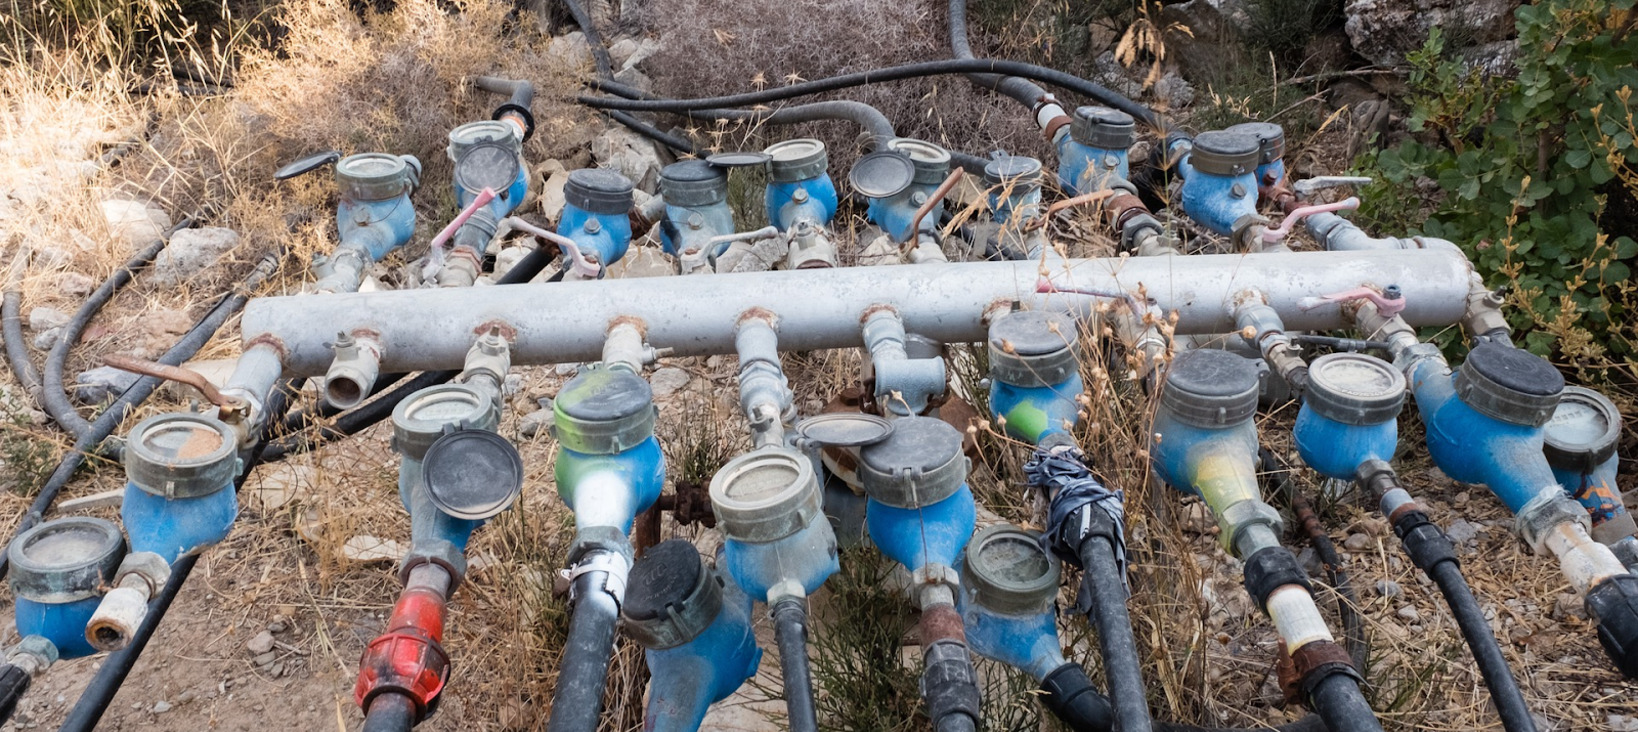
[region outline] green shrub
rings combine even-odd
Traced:
[[[1361,161],[1380,182],[1367,191],[1367,209],[1379,211],[1375,225],[1421,221],[1420,233],[1452,240],[1466,251],[1490,285],[1508,286],[1512,321],[1529,349],[1586,367],[1614,366],[1625,374],[1608,374],[1630,383],[1638,376],[1633,359],[1638,353],[1638,296],[1631,277],[1638,260],[1630,203],[1638,192],[1638,152],[1631,90],[1638,85],[1638,36],[1632,35],[1633,0],[1547,0],[1517,9],[1518,51],[1516,77],[1498,76],[1447,56],[1444,39],[1435,28],[1425,48],[1411,56],[1409,127],[1418,137]],[[1406,191],[1437,189],[1428,201],[1405,195]]]

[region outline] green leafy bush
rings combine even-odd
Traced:
[[[1380,182],[1365,192],[1379,226],[1420,222],[1421,233],[1453,240],[1467,252],[1489,284],[1508,286],[1512,321],[1529,349],[1587,367],[1614,366],[1625,374],[1608,374],[1631,384],[1638,376],[1633,360],[1638,351],[1638,295],[1631,277],[1638,260],[1633,201],[1638,195],[1638,148],[1631,89],[1638,86],[1638,34],[1634,34],[1634,0],[1544,0],[1517,9],[1518,51],[1516,77],[1502,76],[1449,56],[1437,28],[1421,51],[1411,56],[1409,127],[1417,137],[1361,161]],[[1404,193],[1418,189],[1432,193],[1426,201]]]

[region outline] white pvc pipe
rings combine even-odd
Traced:
[[[244,339],[268,339],[283,345],[286,377],[322,375],[332,356],[325,344],[337,331],[373,330],[380,333],[383,373],[460,368],[473,335],[497,325],[513,337],[515,365],[594,361],[600,358],[609,324],[617,317],[639,318],[653,347],[674,348],[677,355],[733,354],[736,323],[744,313],[758,307],[778,316],[781,350],[796,351],[860,346],[860,319],[873,305],[891,305],[901,314],[907,331],[944,343],[978,342],[985,337],[984,311],[999,302],[1020,301],[1029,306],[1090,316],[1097,298],[1065,293],[1038,294],[1042,264],[1028,261],[908,265],[724,274],[708,277],[662,278],[509,285],[475,289],[443,289],[340,294],[320,298],[280,297],[251,300],[241,320]],[[1363,286],[1399,285],[1407,304],[1402,318],[1415,327],[1457,323],[1465,311],[1470,267],[1460,252],[1424,251],[1316,252],[1175,257],[1079,259],[1047,266],[1052,285],[1143,294],[1166,313],[1178,313],[1177,334],[1222,333],[1235,329],[1232,308],[1242,290],[1258,289],[1292,330],[1329,330],[1352,325],[1337,303],[1303,311],[1299,301]]]

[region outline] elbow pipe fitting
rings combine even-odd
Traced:
[[[932,403],[944,395],[946,380],[945,366],[942,357],[910,359],[907,349],[907,335],[902,321],[893,309],[881,306],[867,314],[862,325],[862,337],[870,354],[874,378],[874,395],[885,412],[902,417],[923,414]]]
[[[120,563],[113,582],[114,589],[105,594],[84,627],[84,640],[98,651],[117,651],[127,646],[147,615],[149,599],[156,595],[170,577],[170,564],[164,557],[149,551],[137,551],[126,555]]]
[[[610,370],[640,375],[645,366],[654,362],[660,355],[658,351],[647,344],[642,325],[638,322],[627,319],[615,321],[608,330],[602,353],[602,363]]]
[[[326,402],[337,410],[349,409],[363,402],[367,397],[379,374],[381,347],[373,333],[363,331],[353,334],[339,333],[333,345],[335,356],[324,380],[324,394]]]
[[[789,229],[788,249],[785,264],[787,269],[801,269],[829,268],[837,266],[837,250],[827,229],[807,219],[798,219]]]
[[[511,122],[519,128],[520,141],[525,142],[531,137],[535,129],[535,120],[531,110],[535,89],[533,84],[527,80],[514,80],[497,77],[479,77],[473,82],[477,88],[490,93],[508,95],[508,101],[498,106],[493,113],[492,119]]]

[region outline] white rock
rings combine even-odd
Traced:
[[[1396,611],[1396,615],[1400,618],[1412,623],[1419,623],[1421,619],[1419,612],[1414,606],[1407,605],[1400,608]]]
[[[1446,530],[1447,535],[1454,543],[1464,544],[1475,540],[1479,532],[1479,527],[1464,519],[1458,519],[1449,525]]]
[[[185,229],[174,234],[166,247],[155,260],[152,270],[154,280],[165,287],[180,284],[188,278],[216,263],[223,255],[237,247],[240,241],[238,233],[230,229],[219,227],[202,227],[193,229]]]
[[[625,256],[609,268],[608,277],[612,279],[620,279],[670,276],[676,274],[676,267],[673,259],[658,248],[646,246],[635,246],[630,248]]]
[[[168,701],[161,700],[156,702],[155,702],[151,709],[152,712],[156,714],[162,714],[171,710],[172,706]]]
[[[316,469],[312,465],[286,460],[263,466],[254,472],[252,491],[264,511],[274,511],[284,506],[303,491],[312,489],[315,484]]]
[[[663,44],[656,38],[644,38],[640,40],[626,38],[617,42],[609,48],[610,58],[620,71],[631,69],[644,61],[663,48]]]
[[[508,272],[533,249],[522,246],[507,246],[500,249],[496,256],[493,275],[497,278],[502,277]]]
[[[1390,598],[1399,597],[1402,593],[1402,588],[1397,582],[1386,580],[1376,582],[1376,590],[1379,595]]]
[[[342,546],[343,554],[349,560],[367,563],[399,560],[405,553],[405,548],[400,542],[367,535],[350,537]]]
[[[59,328],[68,324],[72,316],[55,308],[47,307],[35,307],[28,314],[28,326],[31,331],[37,332]]]
[[[84,371],[76,377],[74,395],[81,403],[92,404],[99,404],[116,398],[139,379],[139,375],[108,366],[103,366]]]
[[[564,187],[568,179],[568,171],[561,161],[552,158],[535,167],[535,178],[544,178],[539,194],[539,203],[540,213],[549,221],[555,223],[566,204],[564,193]]]
[[[274,648],[275,640],[271,632],[264,630],[251,639],[247,644],[247,648],[252,654],[257,655],[270,652]]]
[[[579,31],[576,31],[554,38],[547,47],[546,55],[562,67],[573,69],[585,69],[594,66],[593,56],[584,34]]]
[[[692,378],[688,372],[680,368],[672,367],[664,367],[656,370],[649,379],[655,399],[667,397],[685,387]]]
[[[61,328],[53,328],[36,334],[31,341],[34,348],[41,351],[47,351],[54,347],[61,332]]]
[[[592,155],[600,166],[611,169],[627,178],[635,186],[647,192],[654,192],[659,172],[664,165],[654,142],[623,127],[614,127],[607,130],[592,141]]]
[[[172,224],[170,217],[163,211],[135,201],[113,199],[101,202],[100,207],[110,232],[128,244],[136,246],[144,245],[162,237]]]
[[[533,438],[540,434],[552,424],[553,416],[552,410],[548,408],[538,410],[524,416],[519,422],[518,429],[521,436],[525,438]]]

